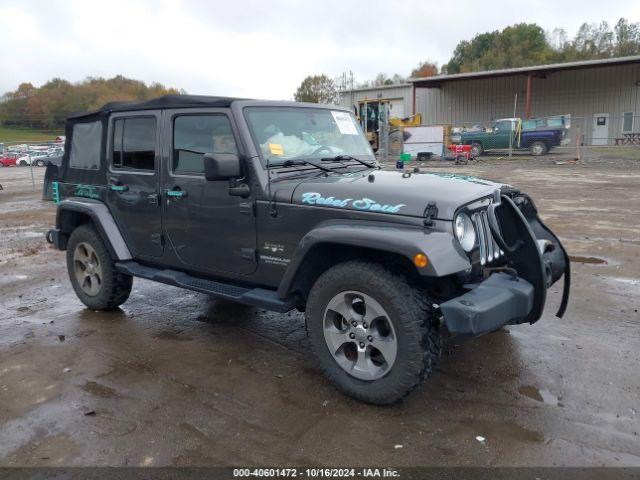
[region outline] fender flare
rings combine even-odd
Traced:
[[[129,260],[133,258],[129,249],[111,213],[107,207],[103,202],[97,200],[77,197],[71,197],[61,201],[58,205],[56,216],[56,228],[60,229],[65,235],[71,233],[62,231],[62,213],[69,211],[85,214],[91,218],[98,232],[108,248],[111,255],[118,260]]]
[[[307,255],[314,246],[322,244],[336,244],[353,247],[360,247],[398,254],[405,257],[413,264],[413,257],[418,253],[424,253],[429,260],[427,267],[416,267],[419,274],[428,277],[441,277],[463,271],[471,267],[469,259],[452,235],[446,232],[427,230],[417,227],[389,223],[365,221],[351,221],[347,223],[335,220],[322,223],[307,233],[300,241],[278,287],[278,294],[282,299],[288,295],[296,279],[297,274]]]

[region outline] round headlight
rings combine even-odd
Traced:
[[[460,213],[455,217],[454,224],[454,230],[456,237],[464,250],[470,252],[474,248],[476,240],[475,230],[470,217],[465,213]]]

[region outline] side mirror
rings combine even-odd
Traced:
[[[205,179],[209,181],[228,180],[238,178],[241,176],[241,169],[240,160],[238,156],[234,154],[221,154],[205,154],[203,157]]]

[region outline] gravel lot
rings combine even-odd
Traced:
[[[29,168],[0,168],[0,314],[0,466],[89,465],[324,465],[328,466],[499,465],[640,465],[640,348],[640,161],[588,161],[566,165],[522,159],[513,161],[488,161],[466,166],[431,164],[434,169],[469,173],[517,185],[534,197],[546,222],[559,234],[573,258],[573,291],[568,313],[562,321],[553,316],[560,297],[559,286],[552,288],[545,316],[533,326],[514,326],[469,342],[451,342],[435,375],[402,404],[386,408],[365,405],[338,394],[318,371],[305,338],[303,317],[297,313],[281,315],[213,300],[203,295],[136,279],[131,297],[117,312],[98,313],[85,309],[73,293],[67,277],[64,253],[49,248],[42,235],[54,222],[55,205],[40,200],[40,192],[32,192]],[[40,184],[44,169],[36,169]]]

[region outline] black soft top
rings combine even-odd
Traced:
[[[140,102],[110,102],[104,105],[100,109],[89,112],[79,112],[71,114],[68,118],[77,118],[104,113],[145,110],[175,108],[208,107],[212,107],[225,108],[230,106],[234,101],[247,99],[232,97],[204,96],[203,95],[166,95],[149,100]]]

